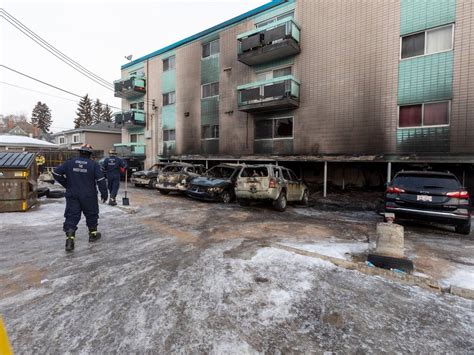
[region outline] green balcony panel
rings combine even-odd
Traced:
[[[168,70],[170,71],[166,71],[161,74],[161,89],[162,93],[166,93],[174,91],[176,91],[176,70]]]
[[[403,35],[431,28],[455,22],[456,12],[456,0],[401,0],[400,25],[400,34]]]
[[[408,104],[450,99],[452,98],[453,84],[453,51],[449,51],[420,57],[401,60],[399,66],[398,97],[398,104]]]
[[[204,154],[218,154],[219,152],[219,140],[217,139],[204,139],[206,140],[201,140],[201,153]]]
[[[131,99],[136,98],[142,96],[146,93],[146,82],[145,78],[140,78],[133,77],[126,79],[121,79],[114,82],[114,96],[120,98]]]
[[[146,115],[144,110],[130,109],[132,110],[122,111],[115,113],[115,123],[118,125],[122,125],[127,128],[141,126],[146,126]]]
[[[397,129],[397,150],[401,153],[445,153],[450,151],[450,127],[424,127],[422,128]]]
[[[238,106],[240,111],[249,112],[253,113],[289,109],[293,109],[299,107],[300,89],[300,82],[291,75],[287,75],[269,80],[242,85],[237,88],[238,92]]]
[[[127,157],[136,156],[143,156],[145,155],[146,145],[142,143],[121,143],[117,144],[113,144],[119,156]]]
[[[167,105],[162,107],[162,128],[165,129],[175,129],[176,127],[176,105],[172,104],[174,105]]]
[[[205,58],[201,60],[201,84],[211,83],[214,82],[218,82],[219,80],[220,71],[219,56],[210,56],[212,57]]]

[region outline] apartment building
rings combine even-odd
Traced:
[[[148,166],[159,159],[238,160],[268,159],[278,161],[351,162],[438,162],[464,164],[473,163],[474,141],[474,79],[474,65],[469,64],[474,51],[474,2],[467,0],[276,0],[122,66],[121,79],[115,82],[115,95],[122,98],[122,112],[116,114],[116,123],[123,125],[122,144],[138,144],[144,149]]]

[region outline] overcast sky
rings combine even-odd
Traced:
[[[89,0],[40,1],[36,0],[0,0],[0,6],[51,44],[94,73],[111,82],[120,78],[120,66],[126,62],[125,55],[133,54],[135,59],[266,3],[271,0],[141,0],[137,1]],[[103,88],[65,64],[42,48],[0,17],[0,63],[39,79],[77,94],[82,95],[87,94],[113,106],[120,107],[120,100],[113,97],[113,92]],[[18,75],[0,67],[0,114],[26,114],[29,118],[36,101],[46,102],[52,112],[54,132],[72,128],[78,99],[72,96]],[[24,88],[37,91],[29,91]]]

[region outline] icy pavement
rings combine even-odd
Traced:
[[[349,227],[358,235],[367,233],[365,227],[347,223],[342,230],[331,224],[318,221],[290,210],[283,214],[263,208],[248,208],[195,202],[176,196],[160,196],[149,190],[132,190],[131,202],[143,206],[134,213],[101,205],[100,227],[105,237],[97,244],[88,244],[85,225],[82,220],[77,240],[77,248],[72,255],[65,255],[61,229],[63,208],[62,201],[44,203],[35,210],[22,214],[0,214],[0,306],[14,349],[18,353],[168,353],[172,352],[230,354],[335,352],[340,353],[362,353],[401,352],[468,354],[474,352],[474,302],[463,298],[438,294],[337,267],[322,260],[263,246],[265,240],[310,245],[319,239],[329,252],[342,256],[345,249],[364,244],[350,238]],[[349,236],[334,250],[330,250],[331,237],[338,234]]]

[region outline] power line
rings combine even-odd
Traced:
[[[33,77],[11,68],[0,63],[0,67],[4,67],[4,68],[23,76],[35,81],[39,82],[43,84],[71,95],[78,97],[82,99],[84,97],[82,96],[74,93],[56,86],[45,82],[39,79]],[[120,110],[122,109],[114,106],[108,105],[110,108],[114,108]],[[106,104],[101,103],[101,105],[105,106]]]
[[[68,56],[46,41],[33,31],[26,26],[13,16],[3,9],[0,9],[0,17],[2,17],[9,23],[29,38],[31,39],[59,59],[71,67],[96,83],[108,89],[113,91],[113,84],[97,75],[92,72]]]
[[[8,85],[9,86],[18,88],[33,92],[39,93],[45,95],[69,101],[77,103],[79,103],[79,101],[62,97],[50,94],[40,91],[24,87],[9,83],[1,81],[0,80],[0,84]]]

